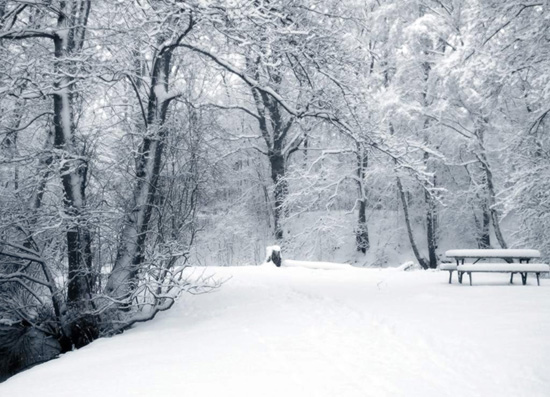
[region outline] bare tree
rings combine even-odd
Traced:
[[[148,95],[144,101],[140,93],[136,90],[143,115],[142,125],[143,131],[143,139],[139,146],[136,162],[136,184],[131,198],[130,211],[127,216],[120,238],[120,245],[114,267],[107,284],[107,293],[123,301],[128,300],[136,287],[136,276],[144,259],[144,250],[147,233],[157,191],[161,162],[168,130],[165,125],[169,105],[180,93],[170,92],[170,77],[172,66],[173,52],[192,29],[194,24],[192,13],[177,11],[170,9],[167,12],[176,32],[170,37],[161,36],[157,38],[151,64],[150,75],[146,78],[149,89]],[[129,78],[134,86],[136,85],[131,76]],[[136,76],[141,79],[146,76]]]

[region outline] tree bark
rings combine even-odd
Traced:
[[[94,309],[92,299],[92,268],[91,235],[86,219],[86,191],[88,166],[78,149],[75,140],[74,110],[75,90],[75,81],[73,77],[76,69],[72,58],[82,50],[90,7],[90,1],[85,1],[61,2],[57,25],[58,31],[69,31],[66,35],[54,34],[54,68],[57,78],[54,84],[53,106],[54,146],[61,155],[61,175],[65,211],[69,218],[66,234],[68,269],[67,304],[71,313],[71,341],[77,347],[83,346],[99,336],[94,317],[88,314]]]
[[[437,245],[436,241],[435,218],[435,205],[434,200],[431,196],[429,192],[425,192],[426,198],[427,210],[426,214],[427,234],[427,240],[429,259],[429,268],[437,268],[437,257],[436,253]]]
[[[498,212],[496,208],[496,195],[492,171],[486,155],[484,144],[484,130],[481,128],[476,130],[476,137],[477,137],[480,150],[476,155],[481,165],[481,167],[484,173],[484,181],[487,194],[487,200],[488,208],[495,235],[500,246],[505,249],[508,247],[503,235],[500,225],[500,221]]]
[[[90,275],[92,264],[90,232],[82,218],[86,205],[86,197],[85,192],[87,172],[87,163],[83,161],[75,143],[74,130],[74,111],[73,106],[75,81],[66,75],[74,68],[69,58],[82,49],[83,43],[75,40],[77,28],[86,26],[87,20],[87,10],[85,15],[79,15],[80,10],[77,6],[79,2],[74,2],[70,8],[63,1],[57,23],[58,31],[69,29],[69,34],[65,36],[55,35],[53,40],[55,52],[54,70],[57,76],[54,86],[53,104],[54,108],[53,124],[54,128],[54,146],[62,155],[61,177],[64,195],[63,199],[66,212],[70,219],[66,235],[67,242],[68,276],[67,301],[71,305],[79,306],[79,311],[89,309],[91,294]]]
[[[281,223],[285,214],[284,205],[288,192],[288,184],[285,179],[286,163],[284,155],[279,152],[277,153],[270,153],[269,158],[271,169],[271,175],[274,186],[274,196],[275,200],[274,211],[274,218],[275,238],[280,241],[283,237],[283,231]]]
[[[411,246],[415,256],[418,262],[423,269],[428,269],[429,265],[423,257],[421,256],[415,241],[410,221],[410,218],[408,209],[408,205],[404,189],[402,185],[401,181],[399,177],[397,177],[397,183],[398,191],[402,204],[408,235]]]
[[[490,229],[491,217],[486,196],[482,200],[482,220],[480,226],[479,224],[480,230],[479,229],[480,234],[478,240],[478,245],[480,249],[486,249],[491,247],[490,234]]]
[[[367,195],[365,184],[365,173],[368,166],[368,154],[365,147],[358,143],[357,146],[357,179],[359,198],[359,202],[358,221],[356,233],[356,250],[359,252],[366,253],[370,247],[368,228],[366,219]]]
[[[16,157],[18,152],[18,146],[17,142],[18,138],[18,134],[17,130],[19,129],[23,115],[23,110],[25,107],[25,101],[17,101],[15,105],[14,116],[14,120],[11,127],[8,128],[5,137],[2,141],[1,148],[6,157],[12,159]],[[19,166],[16,161],[13,166],[13,190],[17,193],[19,186]],[[8,187],[9,183],[9,177],[4,187]]]
[[[425,190],[426,216],[426,227],[427,241],[429,260],[429,268],[437,268],[437,258],[436,251],[437,247],[436,214],[436,203],[431,193],[427,190]],[[429,157],[429,153],[424,153],[424,163],[427,165]],[[434,177],[434,188],[435,186],[435,175]]]
[[[486,182],[484,177],[482,176],[482,186],[481,192],[477,191],[475,194],[477,201],[471,203],[474,221],[476,228],[476,240],[478,248],[483,249],[491,248],[490,227],[491,220],[487,195],[485,191]],[[473,176],[466,164],[465,170],[469,177],[471,182],[475,186],[477,186],[474,175]],[[478,203],[481,210],[481,218],[478,217]]]
[[[493,181],[492,171],[491,170],[484,154],[482,154],[483,161],[482,162],[486,175],[487,188],[489,195],[489,211],[491,218],[495,235],[500,246],[505,249],[509,247],[508,246],[501,231],[499,215],[497,209],[495,208],[496,204],[496,196]]]
[[[287,134],[292,125],[292,120],[288,120],[285,124],[281,112],[281,108],[278,102],[271,97],[255,88],[251,88],[258,112],[258,119],[260,131],[266,143],[268,150],[268,157],[271,170],[271,177],[274,184],[274,235],[277,241],[283,238],[282,220],[285,215],[284,205],[288,192],[288,183],[285,178],[287,163],[287,154],[284,146]],[[278,85],[280,82],[279,77],[273,77]]]
[[[190,17],[187,29],[171,44],[164,44],[166,37],[159,37],[159,50],[153,60],[150,77],[150,87],[144,124],[144,136],[138,151],[136,162],[136,182],[131,200],[130,211],[127,215],[120,239],[119,247],[113,269],[107,281],[106,290],[107,294],[118,300],[125,306],[129,305],[132,293],[137,285],[137,277],[144,261],[144,252],[149,224],[158,188],[158,182],[167,132],[165,123],[168,107],[172,98],[168,96],[169,79],[172,63],[172,53],[182,39],[190,32],[194,25],[194,20]]]
[[[150,92],[148,111],[148,122],[142,143],[139,148],[136,163],[136,183],[133,193],[130,206],[131,210],[126,216],[125,225],[121,233],[120,244],[114,266],[107,283],[107,293],[120,300],[127,300],[136,286],[137,275],[144,258],[143,255],[148,226],[157,189],[158,180],[166,133],[164,125],[166,110],[165,104],[157,98],[153,87]],[[153,72],[152,80],[157,82],[160,78],[160,69],[156,68]]]
[[[67,255],[68,280],[66,300],[67,305],[62,302],[61,295],[56,286],[54,275],[46,263],[40,262],[51,293],[53,307],[62,332],[60,343],[65,351],[75,346],[82,346],[97,336],[97,328],[93,319],[87,318],[89,310],[93,308],[89,278],[91,263],[91,239],[86,220],[86,197],[85,192],[87,172],[87,164],[79,150],[75,140],[74,106],[76,94],[76,82],[78,74],[77,60],[83,47],[91,3],[91,0],[75,0],[71,1],[61,1],[52,9],[46,4],[33,4],[38,9],[45,7],[57,14],[55,29],[42,29],[41,22],[30,18],[27,22],[30,29],[4,34],[3,38],[22,40],[33,38],[49,39],[53,45],[53,73],[54,79],[52,83],[53,113],[53,146],[56,154],[39,163],[47,165],[55,161],[59,163],[65,224],[65,231]],[[42,201],[43,191],[49,171],[47,169],[42,176],[37,190],[31,201],[32,208],[37,212]],[[32,238],[30,234],[25,244],[31,244]],[[18,10],[22,11],[29,5],[21,5]],[[41,27],[38,30],[32,29],[34,25]],[[15,16],[12,25],[17,21]]]

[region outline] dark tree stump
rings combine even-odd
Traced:
[[[269,246],[271,247],[267,247],[267,255],[266,262],[273,262],[277,267],[281,267],[282,259],[280,249],[280,247],[276,246]]]

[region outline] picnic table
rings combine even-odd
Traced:
[[[442,263],[439,269],[449,271],[449,283],[452,283],[452,272],[457,270],[459,283],[462,283],[462,278],[464,273],[468,274],[471,286],[472,284],[472,272],[488,272],[511,273],[510,282],[513,285],[513,277],[515,273],[521,273],[523,285],[526,285],[527,277],[527,273],[535,273],[537,278],[537,284],[540,285],[540,275],[541,273],[550,271],[550,265],[539,263],[531,263],[531,259],[540,258],[541,254],[538,250],[530,249],[455,249],[446,251],[446,258],[455,258],[456,264],[448,263]],[[506,263],[486,262],[489,259],[504,259]],[[465,263],[465,259],[474,259],[473,263]],[[513,261],[518,259],[519,263]]]

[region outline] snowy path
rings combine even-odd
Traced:
[[[169,312],[120,336],[98,341],[85,348],[23,373],[0,385],[0,396],[240,396],[351,396],[548,396],[550,387],[550,280],[542,279],[540,288],[532,278],[527,286],[506,284],[506,274],[479,274],[474,286],[447,284],[447,273],[344,268],[327,270],[263,266],[232,268],[210,268],[221,278],[232,277],[222,288],[211,294],[196,296],[187,295]]]

